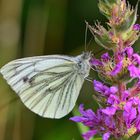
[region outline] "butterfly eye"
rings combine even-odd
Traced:
[[[79,61],[79,63],[77,63],[79,68],[83,67],[82,66],[82,61]]]

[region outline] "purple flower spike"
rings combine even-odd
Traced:
[[[101,57],[101,58],[103,61],[104,62],[108,62],[110,59],[110,57],[108,53],[104,53]]]
[[[118,74],[122,69],[123,65],[123,62],[121,60],[115,67],[110,74],[110,75],[114,76]]]
[[[133,30],[138,31],[140,31],[140,24],[136,24],[133,26]]]
[[[108,132],[103,135],[103,140],[108,140],[110,136],[110,133]]]
[[[132,20],[133,21],[137,19],[137,5],[135,11],[127,4],[127,0],[117,0],[120,2],[108,0],[99,0],[99,8],[101,12],[105,15],[107,10],[107,16],[109,20],[107,23],[109,26],[109,28],[105,28],[98,22],[93,26],[89,25],[86,21],[87,26],[91,32],[94,37],[97,44],[105,48],[104,49],[108,50],[100,56],[100,60],[93,57],[89,60],[90,65],[97,74],[100,80],[98,81],[95,79],[92,81],[94,90],[97,93],[93,93],[96,101],[98,105],[98,109],[93,110],[91,109],[87,109],[85,110],[83,105],[80,105],[79,110],[81,115],[73,117],[70,120],[81,123],[85,126],[88,127],[88,131],[82,135],[85,140],[91,140],[96,135],[103,138],[101,140],[106,140],[115,139],[119,140],[124,139],[131,139],[131,137],[139,135],[140,131],[140,54],[135,51],[132,46],[135,42],[140,36],[140,24],[131,23],[132,26],[127,27],[127,22],[133,13]],[[124,17],[120,16],[124,14]]]

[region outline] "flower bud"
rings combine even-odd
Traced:
[[[95,25],[95,27],[90,26],[86,21],[86,23],[90,31],[94,37],[97,44],[103,47],[108,50],[114,50],[117,46],[118,41],[117,37],[115,37],[113,32],[109,31],[108,31],[102,26],[98,23]]]
[[[100,12],[104,15],[109,19],[111,17],[111,13],[113,12],[111,12],[115,4],[116,6],[117,2],[118,4],[122,1],[121,0],[115,1],[117,0],[99,0],[99,4],[98,4]]]

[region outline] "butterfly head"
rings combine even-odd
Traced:
[[[84,60],[88,60],[89,61],[91,59],[92,53],[87,51],[88,52],[83,52],[81,56],[82,59]]]
[[[78,58],[76,58],[78,68],[76,69],[78,69],[78,73],[81,74],[84,78],[88,76],[89,74],[90,69],[90,65],[89,61],[90,61],[92,54],[91,56],[91,52],[84,52],[80,55],[76,57]]]

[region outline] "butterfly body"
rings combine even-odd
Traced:
[[[32,111],[43,117],[52,118],[60,118],[64,116],[70,112],[73,108],[75,104],[82,86],[85,78],[89,75],[90,67],[89,61],[91,56],[90,57],[90,53],[87,52],[75,57],[64,56],[60,55],[55,55],[41,56],[31,57],[20,59],[15,60],[10,62],[1,68],[1,72],[3,76],[11,87],[17,94],[21,99],[24,104]]]

